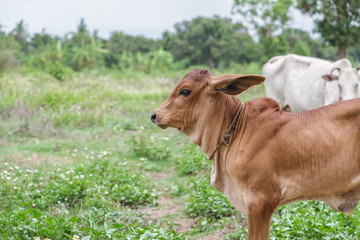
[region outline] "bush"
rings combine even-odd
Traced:
[[[70,76],[70,72],[68,68],[64,66],[60,63],[58,62],[54,62],[56,63],[50,63],[48,68],[49,74],[55,78],[60,81],[63,81],[69,78]]]
[[[0,71],[4,71],[4,70],[18,67],[20,64],[19,60],[16,57],[13,52],[14,51],[8,50],[0,50]]]

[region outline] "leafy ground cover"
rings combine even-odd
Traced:
[[[235,211],[226,199],[210,185],[210,163],[200,149],[175,130],[162,130],[152,125],[149,115],[166,97],[185,72],[172,73],[165,76],[150,76],[139,74],[125,74],[114,72],[101,73],[93,72],[74,74],[71,79],[61,82],[42,72],[24,72],[20,73],[3,73],[0,79],[0,239],[197,239],[245,239],[247,234],[245,217]],[[316,202],[299,202],[279,208],[274,216],[271,231],[271,239],[360,239],[358,210],[351,216],[332,211],[324,204]],[[259,86],[240,96],[245,101],[264,95],[263,87]],[[243,71],[259,72],[255,67]]]

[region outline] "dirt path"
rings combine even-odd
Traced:
[[[198,219],[188,218],[178,213],[182,212],[183,205],[175,202],[174,198],[167,196],[162,196],[157,200],[158,206],[151,208],[145,208],[139,209],[139,213],[145,214],[151,219],[161,222],[161,218],[170,218],[172,222],[178,225],[173,227],[175,231],[181,233],[186,233],[193,225],[197,223]]]
[[[167,195],[165,194],[167,193],[159,191],[159,195],[158,204],[156,207],[144,208],[139,209],[139,212],[146,215],[151,219],[160,223],[164,226],[168,226],[164,220],[177,224],[177,226],[174,226],[174,230],[179,233],[187,233],[193,225],[194,225],[198,222],[200,218],[189,218],[183,214],[183,208],[185,207],[185,203],[180,201],[177,199]],[[224,239],[226,235],[230,232],[234,231],[235,227],[233,224],[228,224],[222,229],[214,232],[206,236],[195,238],[193,239],[198,240],[219,240]],[[158,172],[154,172],[150,173],[153,178],[161,181],[168,177],[170,173]]]

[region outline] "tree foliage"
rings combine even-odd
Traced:
[[[268,38],[272,36],[275,31],[284,29],[284,28],[290,19],[290,15],[289,8],[293,5],[293,0],[234,0],[233,11],[242,16],[244,21],[251,26],[256,29],[260,38]]]
[[[109,39],[106,43],[106,47],[109,51],[109,55],[107,56],[106,61],[107,66],[111,67],[113,65],[118,65],[120,61],[122,55],[141,53],[146,53],[152,51],[155,47],[155,41],[141,36],[133,36],[125,34],[121,32],[113,32]]]
[[[28,40],[29,34],[27,30],[27,27],[24,21],[22,20],[18,23],[17,23],[15,28],[13,29],[11,33],[19,44],[20,44],[22,51],[26,53],[28,50]]]
[[[245,30],[241,24],[233,24],[230,19],[216,16],[212,18],[199,17],[189,21],[184,21],[175,25],[175,33],[166,32],[163,34],[164,48],[172,53],[176,61],[182,61],[189,65],[196,65],[203,64],[218,68],[222,64],[227,65],[232,61],[242,62],[255,60],[260,55],[255,46],[255,42]]]
[[[325,42],[338,47],[338,58],[342,58],[347,56],[347,48],[360,42],[360,0],[328,0],[324,1],[320,0],[298,0],[297,7],[305,13],[307,13],[314,17],[315,24],[316,28],[315,31],[320,33]]]
[[[257,38],[249,34],[248,29],[241,23],[234,23],[228,18],[223,18],[216,16],[210,18],[204,17],[198,17],[191,20],[180,22],[174,25],[174,32],[165,32],[160,40],[151,39],[141,36],[134,36],[119,32],[113,32],[108,39],[101,38],[96,30],[91,32],[84,19],[80,21],[75,31],[67,33],[64,37],[54,36],[43,30],[30,36],[27,30],[27,25],[23,20],[16,24],[14,29],[8,33],[4,31],[0,24],[0,70],[22,66],[44,70],[60,81],[68,79],[72,71],[76,71],[104,69],[116,69],[123,71],[144,72],[148,74],[186,68],[192,65],[204,65],[209,67],[221,69],[229,67],[239,70],[239,64],[246,64],[255,62],[257,66],[264,63],[274,56],[290,53],[306,55],[332,60],[336,60],[336,50],[330,43],[324,46],[320,40],[311,38],[310,34],[300,30],[287,28],[285,23],[289,20],[288,10],[291,0],[238,0],[237,4],[246,4],[246,7],[240,11],[250,10],[245,14],[254,14],[253,18],[260,18],[254,22],[260,34]],[[349,47],[349,55],[351,60],[359,61],[360,52],[354,43],[358,41],[358,35],[354,36],[347,43],[354,42],[353,47]],[[264,9],[260,8],[265,4],[269,4]],[[357,23],[351,23],[355,29]],[[259,20],[264,17],[263,23]],[[237,5],[234,9],[241,6]]]

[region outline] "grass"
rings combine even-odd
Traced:
[[[222,231],[216,238],[233,239],[243,239],[247,236],[246,219],[233,208],[226,199],[210,185],[210,163],[200,149],[177,131],[172,129],[162,130],[152,125],[149,115],[166,97],[185,72],[172,73],[167,76],[149,76],[136,73],[124,75],[116,72],[100,73],[94,72],[74,74],[70,79],[60,82],[45,73],[27,71],[22,73],[6,72],[0,78],[0,239],[77,239],[177,239],[196,239],[210,237]],[[270,239],[356,239],[360,238],[358,209],[351,217],[332,211],[324,204],[316,202],[299,202],[279,208],[273,218]],[[265,95],[263,86],[259,86],[239,96],[245,101]],[[243,72],[260,72],[256,66],[248,66]]]

